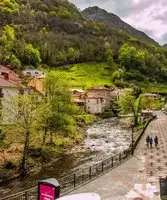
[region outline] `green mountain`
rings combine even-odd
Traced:
[[[78,63],[95,62],[106,62],[111,71],[110,78],[115,70],[117,72],[114,76],[114,81],[118,81],[122,80],[127,81],[131,80],[133,81],[166,82],[167,74],[167,50],[157,45],[153,45],[152,43],[157,44],[150,39],[150,43],[138,39],[126,32],[126,30],[115,29],[110,26],[104,24],[93,20],[86,19],[76,6],[66,0],[1,0],[0,5],[0,63],[6,65],[10,65],[16,68],[22,68],[27,65],[31,65],[35,67],[39,66],[53,68],[55,67]],[[122,69],[121,75],[118,69]]]
[[[139,39],[143,41],[151,43],[155,45],[158,45],[158,43],[143,32],[136,29],[128,24],[122,20],[116,15],[112,13],[109,13],[103,9],[100,8],[96,6],[92,7],[89,7],[82,11],[83,14],[87,19],[94,20],[98,21],[104,24],[105,24],[112,29],[119,30],[123,30],[134,37]]]

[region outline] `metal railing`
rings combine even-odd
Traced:
[[[132,148],[131,147],[123,152],[116,155],[107,159],[97,163],[94,165],[86,168],[82,170],[62,178],[58,180],[60,184],[61,192],[62,193],[66,193],[85,183],[90,181],[94,179],[108,171],[116,167],[121,164],[129,158],[133,153],[133,151],[137,146],[148,125],[155,117],[152,118],[148,120],[139,136],[140,137],[137,137]],[[37,187],[36,187],[26,191],[11,195],[7,197],[0,198],[0,200],[36,200],[37,198]]]
[[[119,154],[109,158],[92,166],[86,168],[82,170],[62,178],[61,178],[58,180],[60,184],[61,192],[61,193],[65,193],[83,184],[92,180],[102,174],[119,165],[125,161],[130,155],[131,157],[131,148],[130,148]],[[0,198],[0,200],[36,200],[37,198],[37,187],[36,187],[29,190],[8,196],[9,197]]]

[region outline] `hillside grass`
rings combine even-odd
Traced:
[[[48,71],[53,72],[55,73],[63,79],[66,80],[71,87],[76,87],[86,89],[95,86],[100,85],[104,85],[113,86],[112,79],[112,70],[110,69],[109,68],[107,64],[102,62],[98,63],[92,62],[94,63],[89,63],[75,64],[68,67],[69,68],[53,69],[52,69]]]
[[[81,63],[70,65],[65,67],[50,69],[40,69],[48,72],[52,72],[56,74],[56,75],[60,77],[67,82],[70,87],[73,87],[86,89],[90,88],[94,86],[103,85],[113,86],[114,84],[112,81],[112,76],[113,72],[109,67],[107,63],[101,62],[91,62],[87,63]],[[138,82],[137,85],[141,88],[143,93],[152,93],[167,94],[167,85],[163,84],[156,84],[152,83]]]

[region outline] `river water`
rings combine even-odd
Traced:
[[[86,136],[84,142],[78,146],[74,147],[68,154],[64,155],[58,160],[54,162],[50,165],[43,167],[39,172],[33,173],[29,176],[23,180],[16,179],[1,187],[0,186],[0,191],[1,197],[4,196],[31,188],[37,185],[38,181],[44,179],[53,177],[55,178],[59,178],[75,171],[80,170],[88,166],[92,165],[109,157],[119,153],[129,148],[130,142],[131,133],[130,129],[128,129],[126,125],[120,123],[119,118],[114,118],[110,119],[106,119],[100,120],[88,128],[86,132]]]

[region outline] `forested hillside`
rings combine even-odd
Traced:
[[[94,61],[100,61],[108,63],[108,65],[112,72],[116,71],[113,78],[116,82],[133,80],[138,81],[165,82],[167,77],[167,50],[139,40],[133,37],[121,30],[114,30],[105,25],[98,22],[85,19],[77,8],[66,0],[1,0],[0,5],[0,63],[6,65],[10,65],[16,68],[23,68],[27,65],[31,65],[35,67],[39,66],[52,68],[57,66]],[[117,69],[122,69],[121,72]]]

